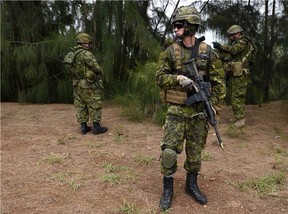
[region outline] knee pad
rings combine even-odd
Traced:
[[[162,151],[162,163],[165,168],[170,168],[176,163],[177,159],[177,154],[174,150],[167,148]]]

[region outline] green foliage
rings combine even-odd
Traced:
[[[160,97],[159,95],[160,91],[158,86],[156,85],[154,80],[157,67],[157,64],[154,62],[148,62],[144,64],[138,62],[136,69],[130,72],[130,76],[126,88],[127,89],[115,97],[115,102],[121,106],[123,114],[127,116],[132,120],[137,121],[142,121],[148,117],[157,118],[156,114],[155,114],[160,107]]]
[[[167,110],[167,105],[163,104],[164,105],[160,105],[156,110],[154,114],[153,121],[157,124],[163,126],[165,122]]]
[[[104,71],[105,98],[109,99],[113,98],[122,105],[123,113],[129,115],[133,120],[142,121],[148,117],[159,124],[164,124],[166,108],[159,99],[159,89],[154,82],[154,75],[157,68],[155,62],[160,51],[161,25],[166,25],[169,19],[163,14],[165,9],[156,8],[148,1],[24,1],[4,1],[1,5],[1,101],[11,101],[45,103],[62,102],[73,103],[73,89],[67,73],[63,65],[44,56],[49,56],[59,60],[63,59],[68,52],[70,47],[75,46],[75,35],[82,30],[92,35],[93,43],[92,52],[97,56]],[[248,88],[247,103],[257,104],[267,100],[268,92],[270,100],[287,99],[288,89],[287,83],[288,75],[286,71],[288,47],[286,36],[288,32],[287,18],[283,6],[288,5],[284,2],[276,2],[279,7],[278,13],[266,17],[260,13],[262,4],[254,2],[230,1],[225,4],[221,1],[213,1],[208,3],[203,12],[207,18],[203,22],[202,31],[208,28],[216,31],[218,37],[224,40],[227,28],[233,24],[238,24],[243,27],[247,36],[253,39],[258,48],[255,64],[251,70],[251,83]],[[148,10],[152,10],[152,17],[148,17]],[[193,3],[199,5],[198,1]],[[268,26],[263,25],[268,22]]]
[[[60,102],[73,102],[73,96],[72,86],[69,80],[69,74],[66,73],[63,65],[45,57],[48,56],[61,61],[68,52],[70,47],[74,46],[76,33],[82,28],[86,32],[92,35],[94,44],[92,51],[100,61],[104,71],[105,88],[109,94],[124,88],[130,75],[128,71],[134,68],[138,60],[145,61],[151,59],[156,59],[160,48],[159,44],[152,34],[147,13],[149,2],[130,2],[118,1],[77,2],[63,1],[19,2],[4,1],[0,11],[3,25],[1,29],[2,43],[1,59],[5,61],[1,64],[1,86],[1,101],[39,102],[43,103]]]

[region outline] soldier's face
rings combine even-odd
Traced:
[[[82,43],[82,46],[87,49],[90,49],[92,45],[92,43]]]
[[[182,36],[184,32],[184,24],[180,22],[177,22],[173,24],[174,31],[177,37],[178,36]]]
[[[237,33],[235,34],[231,34],[228,36],[229,40],[234,41],[239,38],[240,34],[241,33]]]

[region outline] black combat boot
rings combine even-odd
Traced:
[[[172,200],[173,192],[173,177],[165,177],[164,175],[163,180],[163,190],[162,197],[161,197],[159,205],[162,210],[164,211],[170,208]]]
[[[82,122],[81,125],[81,133],[85,135],[87,133],[91,130],[91,129],[92,128],[88,127],[86,122]]]
[[[99,123],[100,122],[93,122],[93,134],[97,135],[98,134],[105,133],[108,129],[106,127],[102,127]]]
[[[197,179],[198,173],[187,173],[185,189],[186,193],[192,197],[199,203],[203,205],[207,203],[207,198],[199,189],[197,185]]]

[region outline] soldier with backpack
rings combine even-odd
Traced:
[[[86,124],[90,120],[93,124],[92,132],[97,135],[106,132],[108,128],[100,126],[101,118],[101,111],[102,107],[101,100],[101,95],[103,87],[102,79],[103,77],[103,73],[102,69],[93,54],[90,50],[92,43],[91,36],[86,33],[79,33],[76,38],[77,45],[67,54],[64,60],[65,66],[72,78],[74,90],[74,105],[76,109],[77,113],[76,114],[78,122],[81,124],[81,133],[84,134],[88,133],[92,129]]]
[[[201,153],[206,144],[209,127],[203,102],[199,101],[194,103],[190,106],[185,105],[185,100],[197,92],[194,86],[195,76],[191,75],[185,62],[194,59],[196,63],[199,73],[207,83],[211,83],[209,90],[211,95],[210,102],[214,106],[223,101],[225,94],[224,71],[222,67],[222,63],[213,49],[203,41],[205,38],[196,38],[195,35],[201,22],[200,15],[196,9],[188,6],[183,6],[176,9],[172,16],[172,21],[176,39],[166,50],[160,53],[159,62],[159,67],[156,73],[155,79],[156,83],[162,90],[161,97],[167,102],[168,108],[166,119],[164,126],[164,135],[161,144],[161,172],[163,175],[163,190],[159,205],[162,210],[166,210],[170,208],[172,201],[174,180],[173,175],[177,169],[177,155],[181,153],[185,144],[186,159],[183,167],[187,170],[185,192],[200,204],[207,204],[207,198],[203,192],[199,189],[197,182],[198,174],[201,168]]]
[[[225,71],[226,75],[229,80],[229,86],[231,86],[231,100],[232,110],[235,118],[231,118],[230,122],[233,122],[233,126],[240,128],[245,126],[245,102],[246,96],[247,86],[249,82],[249,76],[250,72],[249,67],[252,61],[253,56],[258,48],[254,45],[249,38],[243,35],[243,29],[238,25],[232,25],[227,31],[228,36],[229,40],[229,44],[225,45],[222,45],[216,42],[213,42],[213,46],[218,52],[220,57],[223,62],[223,67]]]

